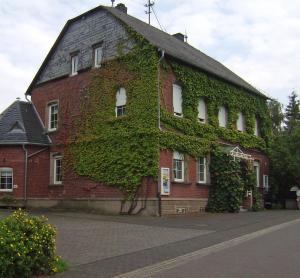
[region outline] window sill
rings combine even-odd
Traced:
[[[192,185],[192,182],[180,181],[174,181],[173,179],[172,184],[187,185]]]
[[[13,192],[13,189],[1,189],[0,192],[0,193],[4,192],[2,193],[8,193]]]
[[[47,130],[48,135],[49,134],[54,133],[58,131],[58,129],[53,129],[51,130]]]

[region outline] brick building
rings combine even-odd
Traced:
[[[212,130],[219,144],[241,156],[250,158],[254,163],[258,187],[262,190],[268,187],[268,158],[261,149],[248,147],[247,143],[257,140],[261,144],[265,143],[266,136],[261,134],[264,123],[262,118],[239,110],[238,104],[231,110],[232,103],[226,103],[226,90],[236,91],[245,99],[256,99],[265,105],[267,98],[256,89],[218,62],[186,43],[183,35],[177,34],[173,36],[159,30],[127,14],[127,8],[121,4],[114,8],[100,6],[68,21],[41,66],[26,93],[29,102],[16,101],[0,115],[0,196],[10,194],[20,202],[32,207],[46,207],[89,208],[111,213],[119,213],[122,206],[123,194],[117,187],[107,186],[104,182],[70,171],[63,171],[64,158],[69,139],[74,135],[74,122],[80,117],[82,103],[86,100],[86,92],[91,84],[94,73],[101,70],[108,62],[118,60],[120,43],[123,43],[123,55],[130,52],[137,43],[129,35],[132,30],[156,49],[158,74],[157,82],[160,86],[159,95],[159,108],[164,110],[170,119],[187,126],[189,119],[185,117],[185,113],[189,108],[185,98],[185,84],[179,82],[179,78],[173,69],[166,71],[163,65],[169,65],[174,62],[182,65],[192,71],[202,73],[207,83],[214,82],[228,87],[217,98],[225,101],[212,112],[210,108],[214,105],[214,98],[207,95],[197,100],[197,125],[205,130]],[[140,180],[144,195],[139,197],[135,212],[143,206],[145,213],[154,215],[201,211],[205,209],[211,186],[209,169],[210,153],[196,157],[171,148],[160,148],[157,173],[157,177],[145,177]],[[119,86],[114,97],[117,101],[112,109],[115,118],[123,117],[133,104],[125,87]],[[158,126],[161,133],[171,130],[159,111]],[[181,129],[172,128],[171,132],[178,135],[193,137],[200,142],[202,137],[186,133]],[[254,125],[251,129],[246,126],[250,117],[254,119]],[[211,113],[217,113],[215,123],[210,118]],[[229,134],[235,140],[229,140],[229,135],[223,137],[219,134]]]

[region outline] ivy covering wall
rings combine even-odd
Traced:
[[[222,139],[249,148],[265,149],[270,124],[264,99],[246,92],[224,82],[211,77],[199,71],[173,62],[163,64],[160,83],[164,82],[165,73],[169,71],[174,72],[183,89],[183,108],[184,118],[175,118],[165,107],[161,107],[161,116],[163,131],[158,130],[157,86],[158,64],[159,56],[155,47],[151,45],[142,37],[134,33],[130,32],[137,44],[124,56],[120,45],[120,57],[116,60],[107,62],[99,69],[94,69],[91,85],[82,104],[82,115],[76,127],[76,134],[71,143],[70,153],[72,158],[73,166],[77,174],[87,177],[110,186],[117,186],[128,200],[135,197],[141,183],[142,178],[149,176],[157,178],[159,167],[159,149],[170,149],[185,153],[195,157],[209,153],[218,140]],[[126,115],[116,118],[115,114],[116,92],[121,87],[125,87],[127,96]],[[208,124],[200,124],[197,120],[197,108],[199,97],[204,97],[208,105]],[[225,105],[229,110],[228,120],[229,124],[228,128],[219,128],[217,114],[219,105]],[[239,110],[246,114],[247,133],[236,132],[235,124]],[[262,138],[253,135],[254,121],[255,117],[260,117]]]

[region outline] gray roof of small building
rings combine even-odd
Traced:
[[[46,134],[44,134],[44,128],[35,110],[35,109],[31,103],[17,100],[4,111],[0,115],[0,145],[4,145],[8,144],[13,145],[25,144],[38,145],[50,145],[51,142]]]
[[[26,94],[31,94],[31,90],[33,89],[40,74],[47,63],[59,42],[68,28],[70,24],[89,14],[96,12],[100,9],[104,9],[141,35],[152,44],[158,48],[164,50],[166,54],[188,65],[193,66],[210,74],[253,93],[262,97],[269,98],[219,62],[193,47],[187,43],[180,40],[175,37],[123,12],[116,8],[103,6],[99,6],[78,16],[68,21],[61,32],[36,75],[26,92]]]

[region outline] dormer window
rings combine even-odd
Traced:
[[[207,121],[207,111],[206,104],[203,98],[200,98],[199,102],[198,103],[198,120],[202,123],[206,123]]]
[[[254,133],[255,136],[260,136],[260,124],[258,118],[255,118]]]
[[[116,112],[116,117],[118,117],[122,116],[126,114],[126,109],[127,97],[125,88],[122,88],[122,87],[117,91],[116,98],[116,106],[115,110]]]
[[[95,46],[94,49],[94,67],[97,68],[101,67],[102,60],[103,56],[103,50],[102,46]]]
[[[56,102],[49,104],[48,109],[48,131],[53,131],[57,130],[58,126],[58,103]]]
[[[245,117],[243,113],[241,112],[239,112],[237,122],[237,130],[243,132],[245,132],[246,128],[245,125]]]
[[[71,55],[71,76],[78,74],[78,54],[73,54],[75,55]]]
[[[182,90],[181,86],[177,85],[178,84],[173,84],[173,112],[175,116],[179,117],[183,117],[182,106]]]
[[[220,128],[221,127],[227,127],[228,118],[227,113],[228,115],[226,107],[222,106],[219,108],[218,115],[218,119]]]

